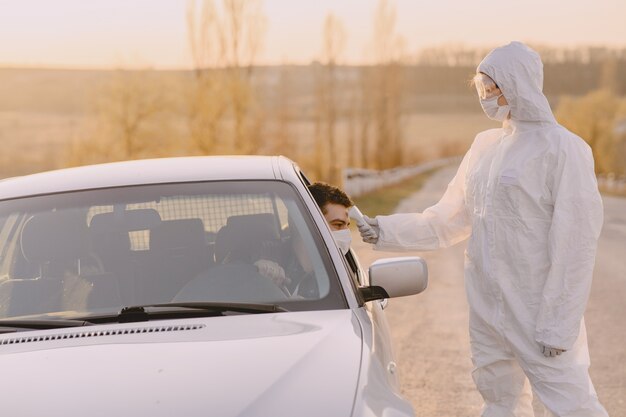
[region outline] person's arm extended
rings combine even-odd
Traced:
[[[379,235],[375,245],[375,249],[382,250],[432,250],[453,245],[469,237],[471,230],[471,220],[466,211],[465,198],[465,183],[469,160],[472,151],[470,149],[463,159],[454,178],[449,184],[445,193],[438,203],[421,213],[404,213],[387,216],[377,216],[378,228]]]
[[[552,187],[554,208],[549,235],[549,253],[551,265],[543,291],[536,327],[536,340],[540,345],[569,350],[578,337],[580,325],[590,292],[597,244],[603,220],[603,208],[595,177],[591,150],[581,141],[569,139],[564,141],[557,160]]]

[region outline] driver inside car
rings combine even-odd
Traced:
[[[307,253],[304,243],[297,231],[293,228],[291,239],[291,246],[292,252],[283,266],[271,259],[262,258],[254,262],[260,274],[269,278],[277,285],[282,288],[286,288],[292,294],[307,297],[314,297],[319,293],[314,279],[309,279],[313,272],[313,267]],[[348,211],[354,204],[347,194],[337,187],[321,182],[315,182],[307,187],[321,210],[339,248],[344,255],[348,252],[351,244],[351,234],[349,229],[350,221]]]

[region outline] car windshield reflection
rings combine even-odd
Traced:
[[[324,245],[307,210],[290,185],[276,181],[216,181],[192,183],[149,185],[63,193],[4,201],[0,203],[0,319],[51,314],[64,318],[119,311],[125,306],[171,303],[250,303],[288,306],[289,311],[346,308],[345,299]]]

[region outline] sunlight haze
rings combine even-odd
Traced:
[[[11,66],[103,68],[124,67],[190,68],[190,60],[185,19],[186,0],[58,0],[52,1],[38,0],[0,1],[0,66]],[[394,3],[396,8],[396,33],[404,39],[406,56],[415,55],[421,48],[452,44],[492,47],[515,39],[537,44],[571,47],[582,45],[596,45],[622,47],[626,45],[626,2],[618,0],[603,0],[599,1],[575,0],[507,2],[488,0],[477,2],[457,0],[425,1],[399,0]],[[258,62],[262,64],[296,63],[306,64],[320,57],[323,22],[329,11],[337,16],[345,28],[347,38],[345,51],[341,58],[344,63],[368,63],[366,52],[371,36],[376,0],[314,1],[264,0],[263,8],[267,21],[267,30]]]

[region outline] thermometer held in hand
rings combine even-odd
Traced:
[[[377,234],[370,224],[366,222],[364,217],[360,210],[359,210],[357,206],[352,206],[349,210],[349,216],[354,219],[359,227],[360,230],[364,228],[368,230],[367,231],[372,233],[374,237],[377,237]]]

